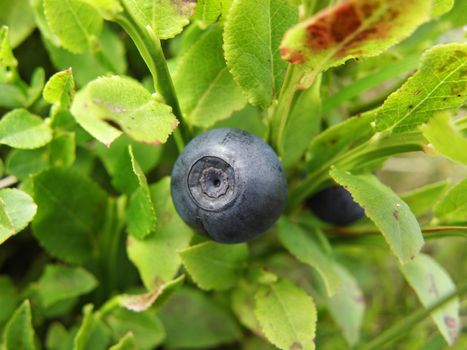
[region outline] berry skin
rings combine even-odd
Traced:
[[[320,191],[306,201],[306,205],[310,208],[317,217],[326,222],[340,226],[345,226],[355,222],[364,216],[364,209],[354,201],[350,193],[343,186],[332,186],[324,189]]]
[[[171,194],[176,210],[185,222],[199,232],[215,241],[223,243],[237,243],[249,241],[257,237],[273,225],[284,210],[287,194],[287,182],[280,162],[272,148],[258,137],[242,130],[229,128],[222,128],[209,131],[193,139],[179,156],[172,171]]]

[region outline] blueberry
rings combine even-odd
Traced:
[[[310,208],[317,217],[326,222],[340,226],[345,226],[355,222],[364,216],[364,209],[357,203],[353,199],[350,193],[346,189],[341,186],[333,186],[324,189],[317,193],[306,201],[306,205]]]
[[[258,137],[245,131],[229,128],[211,130],[193,139],[179,156],[172,171],[171,194],[176,210],[185,222],[199,232],[218,242],[227,243],[238,243],[252,240],[272,226],[284,210],[287,194],[287,183],[280,161],[270,146]]]

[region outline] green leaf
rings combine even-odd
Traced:
[[[432,16],[435,17],[440,16],[450,11],[452,8],[454,4],[454,0],[433,0],[432,12]]]
[[[151,197],[155,207],[158,212],[158,219],[155,232],[152,233],[144,239],[139,239],[132,236],[128,238],[127,247],[128,256],[137,268],[145,286],[148,290],[152,290],[158,287],[163,283],[172,280],[177,273],[181,264],[181,259],[177,252],[188,246],[192,236],[192,230],[184,223],[176,212],[171,199],[170,190],[170,178],[166,177],[156,184],[150,186]]]
[[[377,132],[389,129],[396,133],[408,131],[425,122],[436,112],[447,110],[456,110],[464,103],[467,96],[467,82],[465,78],[467,74],[467,44],[449,44],[436,46],[425,52],[422,57],[419,69],[402,87],[388,97],[382,107],[378,109],[375,123]]]
[[[97,77],[110,73],[119,74],[124,74],[126,70],[125,48],[123,43],[117,34],[107,27],[104,27],[99,37],[99,50],[94,50],[88,49],[81,54],[74,54],[60,47],[49,39],[44,39],[44,44],[54,65],[59,70],[64,70],[72,68],[74,78],[78,86],[83,86]]]
[[[49,155],[46,148],[40,148],[42,149],[28,150],[14,150],[8,154],[6,162],[7,172],[12,175],[16,177],[20,180],[24,180],[37,173],[48,168],[49,166]]]
[[[126,194],[129,198],[140,186],[140,182],[133,169],[133,162],[131,153],[132,145],[128,143],[121,153],[116,156],[114,160],[115,164],[112,173],[112,183],[113,187],[123,194]],[[113,144],[110,146],[113,147]]]
[[[129,205],[126,212],[125,217],[129,234],[137,238],[141,239],[145,237],[155,230],[156,226],[156,214],[152,200],[150,191],[144,173],[135,159],[131,145],[130,145],[128,150],[130,157],[132,170],[137,179],[139,186],[130,198]]]
[[[452,160],[467,165],[467,152],[465,151],[467,148],[467,138],[462,135],[455,127],[451,120],[449,113],[438,113],[429,120],[427,124],[421,126],[421,129],[425,138],[429,141],[431,146],[435,149],[435,151]]]
[[[246,244],[225,245],[212,242],[204,242],[181,251],[179,253],[185,268],[198,286],[205,290],[224,290],[232,288],[236,283],[247,259],[248,255],[248,248]]]
[[[9,109],[24,107],[27,103],[27,97],[25,92],[19,87],[15,85],[8,84],[4,84],[0,83],[0,106]]]
[[[72,341],[70,345],[71,338],[70,334],[67,330],[61,323],[55,321],[48,327],[46,336],[45,345],[47,350],[58,350],[71,349],[72,345]]]
[[[1,289],[0,298],[0,325],[2,325],[11,317],[20,301],[20,296],[16,288],[10,279],[10,277],[6,276],[0,275],[0,291]]]
[[[52,138],[52,132],[49,126],[45,123],[43,119],[38,116],[32,114],[24,109],[16,109],[6,114],[0,121],[0,143],[14,148],[25,149],[32,149],[41,147],[50,142]]]
[[[9,29],[6,25],[0,28],[0,67],[6,69],[6,70],[16,68],[18,63],[14,55],[10,45],[9,33]]]
[[[222,46],[222,30],[220,26],[214,26],[203,35],[182,57],[174,77],[174,82],[183,112],[188,123],[200,127],[209,127],[219,120],[227,118],[235,111],[243,108],[246,102],[241,90],[234,81],[228,69],[224,60]]]
[[[52,76],[47,82],[44,88],[43,92],[43,96],[46,101],[50,103],[58,106],[58,108],[68,109],[70,107],[71,103],[74,93],[75,84],[71,68],[57,73]]]
[[[66,168],[72,166],[75,161],[76,157],[76,148],[75,133],[62,133],[55,136],[49,144],[49,148],[50,164],[56,167],[64,167]]]
[[[17,47],[22,42],[32,33],[35,27],[34,18],[28,0],[19,0],[15,1],[0,1],[0,27],[4,25],[8,26],[10,29],[10,40],[13,48]]]
[[[32,350],[36,349],[34,338],[35,337],[32,325],[31,309],[29,300],[25,300],[17,309],[5,327],[3,334],[3,340],[4,350],[15,350],[19,349],[24,350]]]
[[[118,341],[118,343],[112,346],[109,350],[136,350],[138,349],[136,343],[135,338],[132,332],[130,331]]]
[[[138,295],[124,295],[126,294],[120,296],[120,304],[127,309],[135,312],[139,312],[144,311],[148,309],[153,306],[158,309],[167,302],[176,290],[183,284],[185,277],[184,275],[181,275],[175,279],[157,286],[157,288],[147,293]]]
[[[44,3],[45,0],[29,0],[35,20],[36,24],[42,35],[45,39],[51,42],[56,46],[60,46],[60,42],[57,36],[52,32],[45,16]]]
[[[240,323],[245,327],[254,333],[260,336],[264,337],[261,328],[257,319],[254,313],[255,303],[254,296],[260,285],[252,283],[246,280],[242,279],[237,284],[233,290],[231,296],[231,304],[232,310]]]
[[[80,326],[73,341],[73,350],[83,350],[92,348],[98,350],[102,349],[103,350],[108,348],[108,344],[110,340],[110,332],[106,325],[101,321],[99,312],[93,313],[93,305],[89,304],[84,306],[83,311],[84,315]]]
[[[133,236],[141,239],[147,236],[156,229],[156,214],[150,197],[149,190],[147,187],[140,187],[131,195],[125,215],[125,220],[127,224],[128,233]]]
[[[238,128],[249,132],[256,135],[262,139],[266,134],[266,126],[262,121],[258,110],[250,105],[248,105],[240,111],[234,113],[233,116],[228,119],[217,122],[212,128]]]
[[[22,191],[15,189],[0,189],[0,245],[9,238],[22,230],[26,227],[36,214],[37,206],[29,195]]]
[[[282,85],[287,64],[280,59],[279,45],[284,32],[298,20],[296,7],[289,4],[287,0],[238,0],[233,2],[225,24],[224,37],[224,48],[227,65],[235,80],[239,84],[250,103],[263,109],[268,107],[279,93]]]
[[[94,276],[84,269],[80,267],[70,267],[58,265],[47,265],[43,274],[38,282],[37,287],[38,292],[44,307],[48,307],[60,301],[73,298],[87,293],[93,290],[97,285],[97,281]]]
[[[45,82],[45,70],[41,67],[37,67],[33,72],[30,83],[30,85],[27,89],[26,93],[27,99],[25,103],[24,107],[29,107],[35,103],[41,95]]]
[[[93,314],[93,305],[88,304],[83,307],[83,318],[80,326],[76,334],[73,344],[73,350],[80,350],[84,349],[89,338],[95,323],[95,317]]]
[[[105,192],[91,180],[71,170],[57,168],[44,171],[33,178],[34,188],[34,198],[38,206],[38,211],[33,222],[33,231],[35,236],[41,244],[51,255],[73,263],[81,263],[87,261],[96,253],[95,249],[98,233],[102,226],[107,200]]]
[[[316,232],[305,232],[301,227],[285,218],[281,218],[278,224],[278,232],[280,241],[290,253],[300,261],[316,269],[324,281],[329,295],[333,295],[340,284],[340,278],[338,273],[335,268],[334,258],[322,250],[316,240],[311,236],[316,235]]]
[[[279,145],[279,149],[283,149],[282,162],[284,167],[288,167],[299,161],[315,136],[319,133],[321,125],[321,99],[320,94],[321,80],[319,79],[307,90],[298,92],[298,96],[295,101],[286,125],[285,130],[283,145]]]
[[[71,111],[80,125],[98,140],[108,146],[123,132],[137,141],[152,144],[158,144],[166,142],[167,138],[177,126],[178,122],[172,112],[170,107],[155,100],[147,90],[135,80],[124,77],[115,76],[111,77],[101,77],[88,84],[84,89],[77,93],[72,105]]]
[[[164,344],[169,348],[194,348],[205,349],[218,346],[227,343],[232,342],[239,339],[241,335],[240,329],[228,311],[220,306],[214,303],[213,298],[209,298],[206,294],[198,290],[186,288],[181,288],[160,312],[160,316],[166,330],[167,336]]]
[[[300,83],[304,87],[308,87],[319,73],[328,69],[342,64],[352,58],[364,58],[378,55],[390,47],[406,38],[420,25],[430,19],[431,2],[424,0],[405,1],[401,0],[386,1],[382,0],[349,0],[322,11],[292,28],[287,31],[281,44],[281,50],[282,58],[293,64],[297,64],[306,73]]]
[[[146,26],[150,26],[160,39],[167,39],[172,38],[181,32],[185,26],[189,23],[189,18],[193,11],[195,4],[190,1],[178,1],[156,0],[121,0],[125,7],[143,30],[146,30]]]
[[[440,218],[444,221],[463,221],[467,220],[467,178],[466,178],[450,189],[448,193],[438,202],[434,208],[434,212],[436,217]]]
[[[328,299],[328,307],[329,311],[336,322],[342,330],[345,337],[349,344],[349,345],[353,346],[357,344],[359,340],[361,327],[365,310],[365,302],[363,294],[357,282],[350,272],[346,270],[343,266],[335,263],[335,268],[339,276],[341,283],[334,295]]]
[[[115,19],[118,14],[123,11],[123,9],[119,1],[120,0],[82,0],[84,1],[92,6],[97,10],[98,10],[102,17],[107,20],[111,20]]]
[[[349,149],[358,145],[368,140],[373,134],[373,130],[371,124],[375,116],[373,112],[368,112],[358,116],[348,119],[325,130],[312,140],[309,149],[309,159],[307,162],[307,169],[314,171],[327,164],[335,157],[343,153]]]
[[[46,18],[51,30],[59,39],[62,46],[66,49],[74,53],[82,53],[92,44],[102,27],[103,22],[101,17],[94,7],[90,5],[86,2],[81,0],[44,0],[44,6]],[[68,24],[65,27],[64,23]]]
[[[307,350],[315,349],[315,345],[314,341],[317,317],[317,313],[313,299],[302,290],[287,280],[281,280],[281,281],[263,286],[255,295],[256,302],[255,313],[265,335],[270,342],[281,349],[287,350],[291,349],[296,350],[300,349]]]
[[[441,181],[439,182],[433,183],[416,189],[412,191],[402,194],[401,197],[409,206],[412,212],[418,217],[423,215],[429,212],[434,206],[434,205],[446,191],[448,186],[448,181]]]
[[[212,23],[217,22],[225,15],[229,8],[233,0],[198,0],[196,6],[194,18],[198,20],[203,27],[205,27]]]
[[[401,200],[391,189],[381,183],[377,178],[372,175],[354,175],[336,168],[332,168],[330,173],[336,182],[346,188],[352,195],[355,201],[365,209],[365,213],[379,228],[394,254],[403,265],[416,257],[423,245],[424,241],[419,225],[415,217],[406,203]]]
[[[424,254],[420,254],[411,262],[401,267],[402,272],[407,281],[415,291],[422,304],[427,308],[443,297],[455,291],[456,287],[447,272],[432,258]],[[459,299],[457,298],[433,312],[431,315],[439,330],[448,344],[452,346],[459,335],[461,325],[459,315]]]
[[[116,308],[110,315],[106,317],[106,321],[109,325],[113,333],[113,337],[117,339],[122,337],[130,332],[134,335],[135,342],[138,349],[153,349],[162,343],[165,336],[165,332],[161,322],[154,313],[149,311],[143,312],[135,312],[123,309],[124,308]]]
[[[218,1],[219,0],[199,0],[197,2],[195,11],[194,18],[200,21],[204,27],[217,21],[221,14],[222,0]]]
[[[114,179],[122,170],[119,166],[121,161],[120,159],[123,154],[128,158],[128,146],[131,144],[136,161],[140,165],[142,170],[146,173],[153,169],[155,165],[159,162],[163,150],[163,146],[157,146],[142,144],[131,140],[123,135],[114,141],[109,148],[99,143],[96,148],[96,153],[103,163],[107,171]],[[120,190],[125,187],[116,187]]]

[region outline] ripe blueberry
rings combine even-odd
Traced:
[[[259,138],[245,131],[229,128],[222,128],[209,131],[193,139],[179,156],[172,171],[171,186],[171,194],[176,210],[184,221],[196,230],[217,242],[228,243],[238,243],[252,240],[271,227],[284,210],[287,194],[287,182],[280,162],[271,147]]]
[[[317,193],[306,201],[306,205],[310,208],[317,217],[326,222],[340,226],[346,226],[360,219],[364,216],[364,209],[354,201],[350,193],[346,189],[341,186],[332,186],[324,189]]]

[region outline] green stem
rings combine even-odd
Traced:
[[[274,108],[271,120],[271,141],[279,156],[283,156],[283,137],[289,114],[292,106],[292,102],[296,91],[296,82],[294,78],[295,67],[289,63],[279,96],[277,106]]]
[[[461,285],[454,291],[444,296],[431,306],[425,309],[418,310],[396,324],[379,335],[369,343],[361,345],[358,349],[363,350],[381,349],[385,345],[394,341],[405,335],[409,331],[413,330],[413,327],[426,318],[432,313],[452,300],[457,297],[462,297],[467,294],[467,282]]]
[[[130,37],[136,46],[141,56],[145,62],[154,80],[155,79],[156,73],[154,66],[149,53],[136,28],[133,24],[132,21],[123,15],[116,18],[116,23],[118,23]]]
[[[182,123],[184,120],[176,93],[159,38],[149,26],[142,31],[129,15],[122,15],[115,20],[128,34],[132,39],[146,64],[152,76],[155,89],[163,98],[166,103],[171,106],[174,114]],[[184,149],[184,140],[182,134],[178,128],[174,132],[174,136],[177,147],[180,152]],[[185,134],[188,135],[188,130],[185,130]]]
[[[397,77],[417,67],[419,59],[419,54],[415,55],[409,56],[400,61],[386,66],[379,70],[374,74],[365,77],[354,82],[349,85],[342,88],[335,94],[323,100],[323,114],[339,106],[344,102],[359,96],[363,92],[375,87],[392,78]]]
[[[143,42],[148,50],[153,63],[154,63],[155,75],[153,73],[154,85],[157,92],[161,94],[169,105],[172,106],[174,114],[181,119],[183,118],[179,103],[168,67],[165,56],[162,49],[160,40],[150,26],[146,26],[146,31],[142,30],[140,31]]]
[[[289,64],[287,70],[285,78],[279,96],[277,105],[273,110],[271,120],[271,142],[281,158],[284,154],[284,139],[288,121],[296,102],[300,97],[304,90],[299,89],[299,82],[303,75],[301,71],[297,69],[295,65]],[[320,76],[319,75],[315,77],[313,84],[308,89],[317,88],[314,84],[318,84],[318,89],[321,82]]]

